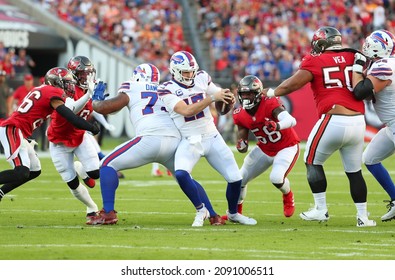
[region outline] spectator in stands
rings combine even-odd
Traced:
[[[6,78],[6,73],[4,70],[0,70],[0,120],[6,119],[12,112],[12,89],[8,86]]]
[[[35,61],[32,59],[30,55],[27,55],[26,50],[27,49],[22,48],[18,50],[18,54],[16,57],[16,59],[14,65],[15,72],[17,75],[20,74],[27,74],[31,73],[31,68],[34,68],[36,65]]]
[[[13,108],[15,108],[20,105],[25,97],[28,93],[34,86],[34,78],[32,74],[25,74],[24,77],[23,85],[20,86],[14,91],[13,96]]]

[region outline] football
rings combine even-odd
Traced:
[[[224,115],[228,113],[228,112],[232,110],[233,106],[234,105],[230,103],[226,104],[225,102],[221,101],[216,101],[215,103],[215,107],[217,111],[220,115]]]

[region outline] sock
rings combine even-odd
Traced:
[[[116,170],[111,167],[107,166],[105,166],[100,168],[100,179],[101,191],[103,203],[103,207],[106,212],[111,212],[109,211],[114,210],[115,198],[115,194],[117,187],[118,189],[119,181]]]
[[[183,170],[177,170],[176,172],[175,170],[175,175],[176,179],[182,190],[190,200],[193,204],[196,209],[197,209],[202,206],[202,201],[197,187],[190,175],[187,171]]]
[[[314,200],[315,202],[315,206],[319,209],[327,209],[326,198],[326,192],[321,192],[319,193],[313,193]]]
[[[357,211],[358,216],[368,217],[366,216],[368,216],[367,207],[367,202],[363,202],[365,203],[355,203],[355,204]]]
[[[99,160],[103,159],[105,156],[101,151],[98,153]]]
[[[80,183],[78,187],[75,189],[70,189],[70,190],[74,197],[80,201],[85,205],[87,206],[87,213],[96,212],[98,211],[98,208],[94,201],[92,199],[88,191],[85,186],[84,186]]]
[[[289,193],[291,189],[290,188],[290,183],[288,179],[286,178],[285,177],[283,185],[278,189],[284,194],[288,194]]]
[[[210,217],[215,217],[217,214],[214,210],[210,201],[207,195],[207,194],[202,186],[195,180],[193,180],[196,186],[202,201],[209,212],[210,213]]]
[[[229,183],[229,181],[227,187],[226,192],[226,196],[228,203],[228,210],[230,214],[236,214],[237,212],[238,206],[238,202],[241,190],[241,184],[242,180],[240,180],[235,182]]]
[[[391,201],[395,199],[395,186],[388,172],[385,168],[381,163],[377,163],[377,164],[370,165],[366,165],[367,168],[391,198]]]
[[[152,164],[152,173],[155,173],[156,170],[159,169],[159,164],[155,162],[153,163]]]

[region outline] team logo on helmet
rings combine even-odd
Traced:
[[[184,61],[184,57],[180,55],[173,55],[171,59],[175,64],[182,64]]]
[[[141,73],[146,74],[146,73],[145,69],[139,66],[135,69],[135,74]]]

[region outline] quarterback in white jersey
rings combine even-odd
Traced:
[[[223,176],[228,183],[226,193],[228,204],[228,219],[234,222],[251,225],[257,224],[255,220],[242,215],[237,212],[237,208],[238,198],[240,194],[242,177],[235,159],[233,153],[227,145],[218,131],[214,123],[209,107],[205,107],[201,112],[191,116],[186,116],[177,110],[178,104],[192,104],[199,103],[208,96],[213,96],[219,93],[230,95],[234,98],[233,94],[227,89],[222,89],[213,84],[209,75],[204,71],[198,71],[199,67],[193,55],[185,51],[180,51],[172,55],[170,62],[170,71],[172,75],[172,80],[163,83],[158,89],[158,93],[165,105],[181,134],[182,138],[175,155],[175,176],[181,187],[188,197],[198,200],[198,196],[194,195],[194,186],[190,175],[194,166],[202,156],[206,157],[207,161]],[[204,206],[197,213],[194,223],[197,226],[203,223],[207,216],[207,211]]]
[[[102,114],[107,114],[116,112],[125,107],[129,108],[130,119],[136,132],[136,136],[120,145],[102,159],[100,170],[100,176],[101,190],[103,202],[103,208],[100,212],[101,219],[95,224],[113,224],[117,223],[118,219],[114,206],[115,202],[115,192],[119,184],[118,177],[116,172],[120,170],[137,168],[149,163],[157,162],[165,166],[172,172],[174,172],[174,155],[180,140],[180,134],[169,115],[166,111],[162,102],[158,99],[157,88],[160,77],[159,70],[153,64],[140,64],[134,71],[131,80],[125,82],[119,87],[117,96],[110,99],[104,100],[104,96],[93,96],[93,109]],[[209,211],[212,217],[212,224],[216,223],[215,215],[219,217],[214,211],[203,188],[195,180],[194,182],[203,200],[210,207]],[[205,104],[211,104],[211,98],[193,106],[187,106],[186,111],[192,114],[200,111]]]
[[[366,79],[362,74],[366,58],[360,54],[356,58],[360,65],[359,69],[354,69],[353,76],[354,94],[357,98],[362,99],[366,98],[373,99],[373,106],[381,122],[385,125],[373,138],[366,148],[363,154],[363,161],[367,168],[372,174],[388,194],[390,198],[387,202],[388,212],[381,217],[381,221],[389,221],[395,218],[395,186],[388,172],[384,167],[381,162],[395,152],[395,57],[395,39],[394,35],[385,30],[378,30],[373,32],[366,39],[362,49],[363,54],[367,57],[372,60],[372,62],[366,72]]]

